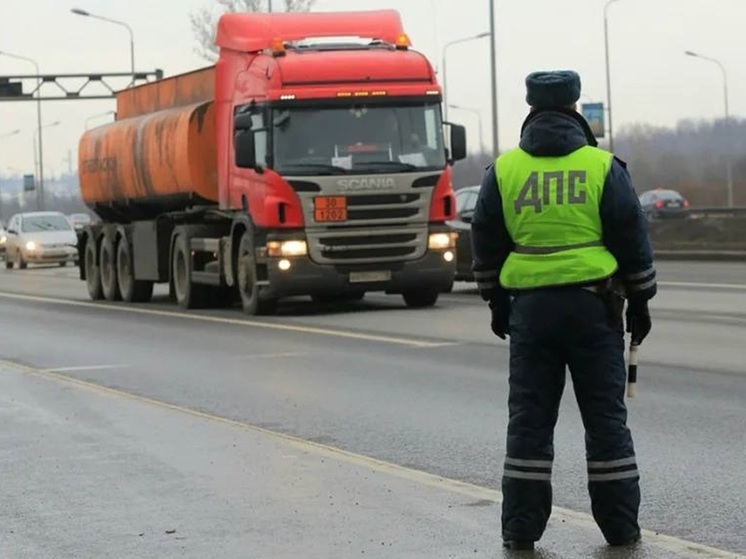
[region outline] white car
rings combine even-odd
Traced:
[[[29,263],[56,263],[63,267],[69,262],[78,262],[77,234],[65,215],[58,212],[34,212],[17,214],[11,218],[6,233],[6,268],[11,269],[15,266],[21,269],[25,269]]]

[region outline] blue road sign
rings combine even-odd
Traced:
[[[588,122],[593,133],[598,138],[604,138],[605,134],[605,112],[603,103],[588,103],[582,105],[581,110],[584,117]]]

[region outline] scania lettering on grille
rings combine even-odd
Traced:
[[[379,177],[365,177],[361,178],[351,178],[339,179],[337,183],[340,188],[345,191],[374,190],[386,190],[396,188],[396,182],[393,178]]]

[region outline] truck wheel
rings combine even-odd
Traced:
[[[121,300],[121,294],[117,280],[116,261],[116,249],[114,241],[109,234],[104,236],[101,242],[99,260],[102,292],[104,297],[107,301],[117,301]]]
[[[5,258],[5,268],[8,269],[13,269],[13,262],[14,261],[10,260],[9,256],[6,251]]]
[[[439,292],[432,290],[419,290],[415,291],[408,291],[403,294],[403,298],[407,306],[411,308],[420,308],[431,307],[435,305],[439,296]]]
[[[101,300],[103,297],[100,269],[96,261],[96,242],[94,236],[92,235],[87,238],[84,256],[84,261],[86,280],[86,285],[89,295],[92,300]]]
[[[276,313],[277,304],[277,300],[262,298],[260,287],[257,283],[257,276],[252,235],[247,230],[243,235],[240,242],[238,254],[237,271],[237,281],[243,309],[248,315],[267,315]]]
[[[208,286],[192,283],[191,257],[188,238],[185,234],[179,234],[176,238],[173,251],[172,262],[172,274],[175,298],[180,307],[187,309],[193,309],[204,307],[209,294]]]
[[[118,286],[124,301],[129,302],[147,302],[151,299],[153,291],[153,281],[147,281],[135,280],[131,246],[127,239],[122,238],[118,244],[116,265]]]

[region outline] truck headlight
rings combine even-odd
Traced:
[[[5,235],[1,235],[3,236],[0,236],[0,245],[4,245],[6,243],[7,239],[7,237]]]
[[[267,243],[267,254],[271,257],[294,257],[305,256],[307,253],[307,243],[303,240],[290,240],[286,241],[271,241]]]
[[[428,248],[431,250],[442,250],[454,248],[456,243],[456,233],[433,233],[429,235],[428,244]]]
[[[37,243],[33,241],[28,241],[25,246],[25,247],[27,250],[32,252],[36,250],[38,247]]]

